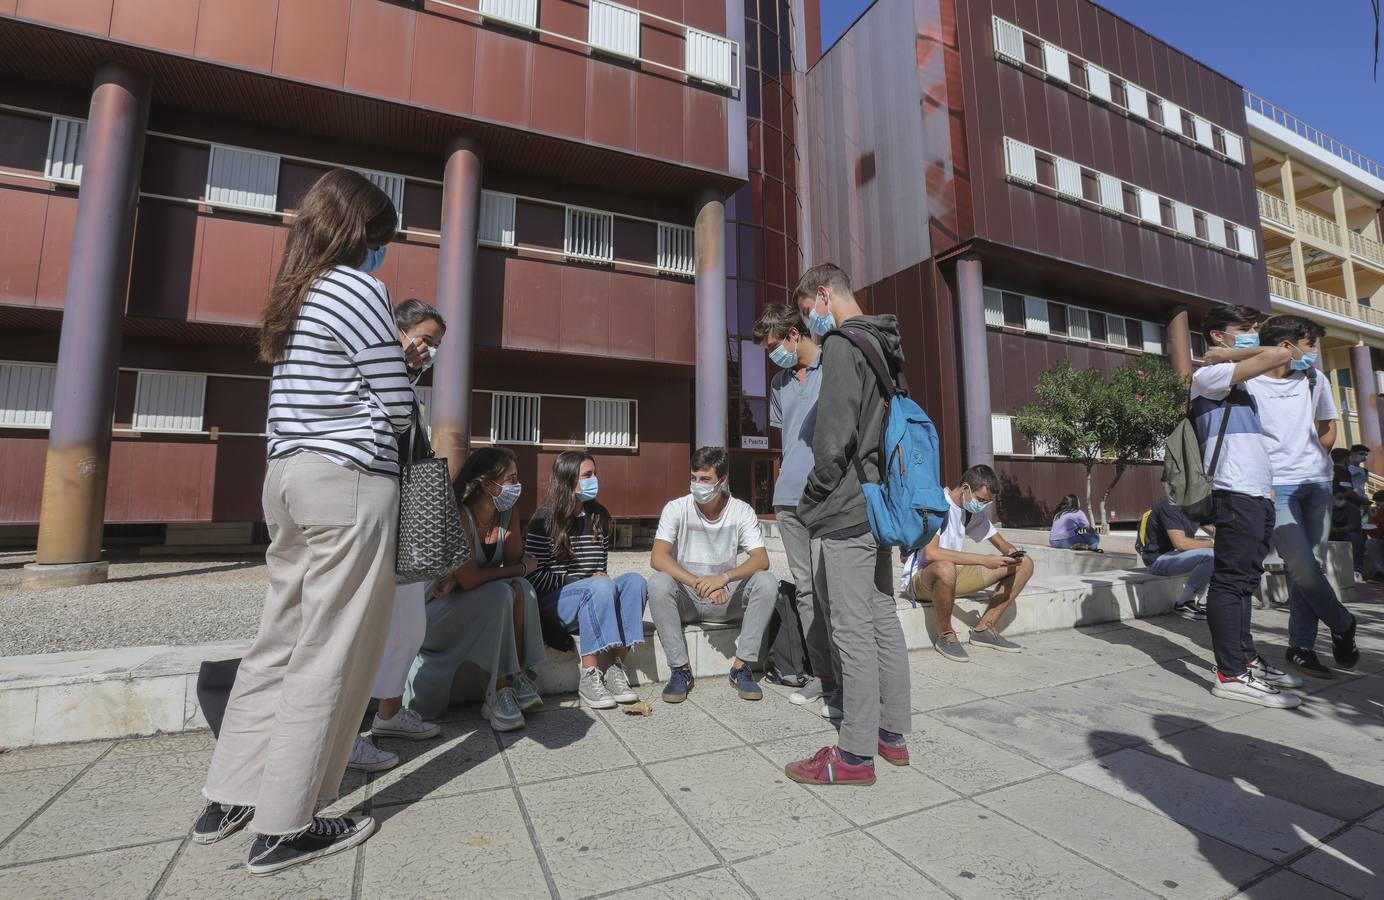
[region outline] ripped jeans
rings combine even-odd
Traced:
[[[542,606],[555,606],[558,617],[569,632],[576,631],[581,655],[592,655],[614,647],[631,647],[644,641],[643,615],[647,600],[647,586],[643,576],[634,572],[613,578],[602,576],[583,579],[566,585],[543,599]]]

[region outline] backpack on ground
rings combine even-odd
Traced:
[[[831,332],[827,335],[841,335],[859,349],[875,375],[884,397],[886,408],[880,443],[880,484],[867,482],[859,458],[855,460],[866,502],[870,526],[879,544],[911,550],[924,547],[945,523],[948,508],[939,474],[940,451],[937,431],[931,419],[909,395],[906,380],[900,371],[896,380],[870,338],[848,327]]]
[[[799,615],[796,599],[796,587],[792,583],[780,581],[773,614],[765,635],[765,648],[760,657],[764,662],[764,678],[770,682],[801,688],[813,675],[808,657],[805,637]]]

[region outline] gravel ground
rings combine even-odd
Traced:
[[[257,632],[267,581],[263,558],[240,557],[112,560],[109,581],[105,584],[29,593],[19,589],[23,566],[35,560],[32,553],[0,553],[0,656],[21,655],[149,645],[183,645],[253,638]],[[647,551],[624,551],[611,553],[611,574],[646,570]]]

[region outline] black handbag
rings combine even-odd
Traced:
[[[400,584],[442,578],[471,559],[472,549],[464,532],[446,458],[437,458],[421,427],[419,406],[415,402],[409,430],[401,437],[399,526],[396,556],[396,577]]]

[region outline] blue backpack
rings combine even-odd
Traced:
[[[912,550],[924,547],[945,524],[948,507],[939,473],[940,452],[937,431],[931,419],[909,395],[906,381],[901,371],[896,382],[872,340],[854,329],[841,329],[829,333],[843,336],[859,349],[877,378],[886,406],[886,419],[881,435],[880,453],[881,483],[867,482],[859,456],[855,461],[866,503],[871,528],[879,544]]]

